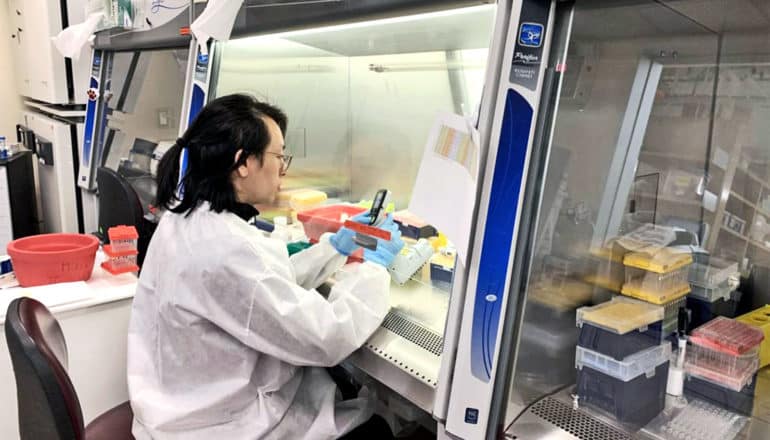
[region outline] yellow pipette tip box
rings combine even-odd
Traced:
[[[664,319],[664,308],[650,303],[622,297],[614,297],[612,300],[592,307],[582,307],[576,311],[576,320],[578,327],[582,327],[583,323],[587,323],[611,332],[622,335],[632,331],[645,328],[654,323]]]
[[[627,283],[622,286],[621,294],[645,301],[653,304],[662,305],[681,298],[687,295],[690,291],[690,286],[687,284],[669,291],[654,291],[642,289],[637,285]]]
[[[677,252],[664,248],[653,255],[642,252],[638,252],[627,254],[623,260],[624,265],[656,273],[663,274],[682,268],[691,264],[693,260],[691,254],[682,252]]]

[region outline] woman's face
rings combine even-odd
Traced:
[[[233,183],[235,188],[238,201],[252,205],[273,203],[280,189],[283,166],[284,138],[279,126],[272,118],[264,117],[263,119],[268,129],[270,141],[261,160],[253,155],[248,157],[246,163],[235,171]]]

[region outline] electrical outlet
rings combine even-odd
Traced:
[[[161,110],[158,110],[158,125],[162,128],[167,127],[171,124],[169,124],[170,118],[169,111],[165,109]]]

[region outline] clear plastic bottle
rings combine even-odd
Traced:
[[[8,158],[8,150],[5,136],[0,136],[0,160],[4,160]]]
[[[286,243],[290,241],[291,237],[291,233],[288,229],[288,221],[287,217],[283,216],[278,216],[273,218],[274,228],[273,232],[271,233],[271,237],[282,241]]]

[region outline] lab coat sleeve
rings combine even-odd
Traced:
[[[297,253],[290,257],[291,262],[294,270],[296,282],[301,286],[308,289],[315,289],[323,283],[335,272],[345,264],[347,257],[342,255],[330,244],[329,240],[330,234],[324,234],[316,245]]]
[[[200,273],[202,295],[189,302],[190,311],[206,319],[255,350],[298,366],[331,366],[339,363],[362,345],[380,325],[389,309],[389,276],[385,268],[371,263],[364,263],[346,270],[347,276],[333,287],[328,301],[314,290],[308,290],[267,267],[252,243],[232,243],[227,254],[219,255],[214,264]]]

